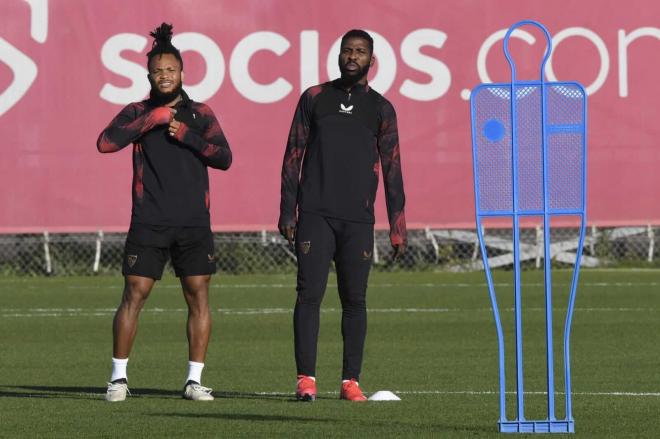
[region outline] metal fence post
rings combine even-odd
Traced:
[[[44,240],[43,249],[44,249],[45,267],[46,272],[49,276],[52,272],[52,265],[49,244],[50,240],[48,231],[44,231],[43,236]]]

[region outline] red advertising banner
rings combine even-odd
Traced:
[[[194,100],[207,102],[218,116],[235,156],[229,172],[210,170],[212,223],[215,230],[274,229],[278,218],[281,162],[293,112],[300,93],[309,86],[337,77],[338,38],[350,28],[364,28],[374,35],[377,64],[370,74],[370,85],[393,102],[398,115],[409,227],[474,227],[474,212],[468,91],[481,82],[509,82],[509,69],[502,53],[502,39],[508,26],[522,19],[535,19],[547,27],[553,39],[554,53],[546,68],[547,80],[575,80],[582,83],[588,91],[588,217],[591,224],[605,225],[660,224],[660,203],[656,202],[660,179],[660,154],[656,152],[660,131],[660,83],[657,79],[660,62],[660,3],[654,0],[508,1],[474,0],[440,2],[436,0],[299,2],[294,0],[248,1],[187,0],[97,1],[71,0],[2,0],[0,8],[0,232],[125,230],[130,219],[132,166],[130,147],[113,154],[98,154],[95,144],[99,133],[127,103],[143,99],[149,91],[145,61],[151,42],[147,33],[164,21],[174,23],[174,43],[182,52],[186,68],[184,86]],[[524,77],[535,80],[545,41],[539,34],[523,29],[512,37],[511,48]],[[377,223],[386,225],[381,185],[377,206]]]

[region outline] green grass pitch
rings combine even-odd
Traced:
[[[361,386],[369,393],[384,389],[396,392],[403,401],[356,404],[338,400],[341,360],[340,307],[332,275],[322,310],[317,377],[320,395],[316,403],[297,403],[293,396],[295,381],[292,334],[292,306],[295,299],[294,276],[214,276],[211,294],[214,327],[202,383],[215,389],[216,400],[207,404],[182,400],[180,394],[187,365],[186,318],[185,305],[176,279],[169,276],[157,284],[143,312],[128,371],[132,395],[126,402],[110,404],[102,399],[110,371],[112,315],[120,297],[122,280],[116,277],[0,278],[0,437],[298,437],[496,437],[498,414],[496,333],[483,273],[372,273],[368,295],[369,325]],[[571,342],[574,417],[577,437],[610,438],[658,438],[660,422],[660,271],[588,270],[581,272]],[[544,325],[542,272],[524,272],[523,285],[526,408],[528,419],[544,419]],[[559,348],[570,272],[558,271],[554,274],[555,346]],[[511,340],[511,272],[497,272],[495,276],[507,334]],[[563,393],[557,394],[558,416],[564,415]],[[508,413],[514,413],[514,396],[510,393]],[[515,383],[510,372],[507,387],[513,391]],[[556,390],[563,391],[560,377]]]

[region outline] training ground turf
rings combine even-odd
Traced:
[[[392,389],[403,401],[356,404],[338,400],[341,359],[340,310],[332,275],[322,310],[317,375],[320,395],[316,403],[299,403],[294,400],[295,375],[291,323],[295,276],[215,276],[211,290],[214,327],[202,383],[215,389],[216,401],[195,403],[179,397],[187,366],[185,307],[176,279],[170,276],[158,283],[144,309],[128,370],[132,395],[123,403],[108,403],[102,400],[110,370],[112,316],[121,294],[122,279],[114,277],[0,278],[0,437],[322,437],[496,437],[498,414],[496,333],[483,273],[372,273],[368,295],[369,327],[361,386],[368,392]],[[660,271],[582,270],[571,339],[574,419],[577,437],[618,438],[660,438]],[[544,419],[544,320],[541,271],[523,273],[526,375],[527,419]],[[570,272],[558,270],[553,277],[557,315],[555,341],[559,346]],[[495,273],[503,308],[511,308],[511,272]],[[564,394],[557,394],[558,418],[563,416]],[[563,392],[561,370],[558,364],[558,391]],[[503,322],[511,329],[510,311],[506,311]],[[512,391],[515,383],[510,372],[508,386]]]

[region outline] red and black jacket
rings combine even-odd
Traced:
[[[379,178],[379,161],[382,166],[391,241],[393,245],[406,242],[406,229],[404,209],[405,199],[401,169],[397,123],[395,111],[390,102],[367,85],[354,85],[348,92],[337,80],[309,88],[301,95],[293,120],[283,161],[279,227],[295,226],[297,219],[297,210],[348,221],[374,223],[374,204]]]
[[[103,153],[116,152],[133,142],[133,200],[131,222],[136,223],[167,226],[210,226],[209,208],[210,204],[207,166],[225,171],[231,165],[232,155],[228,143],[212,110],[205,104],[194,102],[182,91],[182,100],[174,107],[177,111],[175,117],[182,124],[174,137],[168,134],[170,112],[168,108],[156,105],[150,100],[128,104],[100,134],[97,143],[98,150]]]

